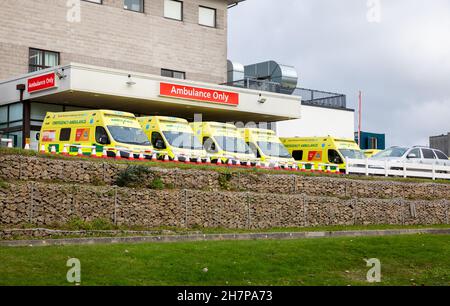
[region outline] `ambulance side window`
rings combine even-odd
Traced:
[[[95,138],[97,143],[104,145],[106,145],[110,144],[110,141],[107,133],[105,129],[105,128],[98,126],[96,129]]]
[[[215,143],[212,138],[208,137],[204,137],[203,141],[203,145],[205,149],[208,153],[217,153],[218,151],[216,147]]]
[[[71,128],[63,128],[62,130],[61,128],[60,134],[59,141],[68,141],[70,140],[71,132]]]
[[[297,150],[293,151],[292,155],[293,157],[296,161],[300,161],[303,160],[303,150]]]
[[[338,152],[335,150],[328,150],[328,161],[331,163],[338,164],[342,164],[344,163]]]
[[[166,149],[166,146],[164,140],[161,135],[161,134],[157,132],[153,132],[152,135],[151,140],[153,147],[160,150],[162,149]]]

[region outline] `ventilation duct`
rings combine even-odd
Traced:
[[[291,66],[281,65],[274,61],[267,61],[265,62],[259,63],[245,66],[244,69],[245,78],[252,79],[259,81],[264,81],[272,83],[276,85],[277,89],[276,91],[281,93],[288,94],[292,94],[296,88],[298,80],[298,76],[297,72],[295,68]]]
[[[237,81],[241,81],[245,78],[244,71],[244,67],[242,64],[228,60],[227,63],[227,83],[232,83]]]

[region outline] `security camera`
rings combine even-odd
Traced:
[[[61,80],[62,79],[64,79],[68,76],[64,74],[65,69],[63,68],[62,67],[61,72],[59,71],[56,72],[56,76]]]
[[[266,102],[268,100],[266,98],[262,97],[262,94],[259,94],[259,97],[258,102],[262,104]]]

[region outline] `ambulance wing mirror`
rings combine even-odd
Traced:
[[[156,140],[155,144],[155,148],[158,149],[165,149],[164,141],[160,139]]]
[[[110,144],[109,140],[107,135],[103,135],[99,137],[99,143],[103,145],[107,145]]]

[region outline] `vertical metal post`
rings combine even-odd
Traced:
[[[21,148],[24,148],[26,144],[30,144],[31,142],[30,138],[31,136],[31,104],[29,100],[22,101],[23,105],[23,131],[22,144],[18,144],[18,146],[21,145]]]
[[[358,144],[361,149],[361,129],[362,111],[362,93],[363,92],[359,91],[359,99],[358,116]]]
[[[365,172],[366,176],[369,176],[369,161],[367,157],[365,160]]]

